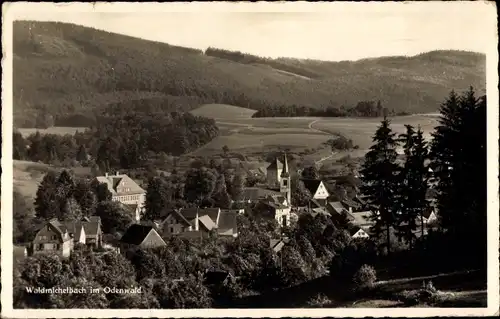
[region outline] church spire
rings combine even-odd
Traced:
[[[283,168],[281,175],[281,177],[289,177],[289,171],[287,158],[286,153],[285,151],[284,155]]]

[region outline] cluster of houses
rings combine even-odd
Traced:
[[[135,223],[129,227],[117,245],[121,248],[139,247],[146,248],[165,246],[164,237],[177,236],[187,238],[205,238],[216,232],[217,236],[238,237],[237,215],[244,213],[245,209],[227,210],[219,208],[187,208],[173,211],[159,220],[151,221],[141,221],[146,191],[127,175],[117,173],[113,175],[98,176],[96,180],[107,185],[113,199],[131,208],[134,215]],[[373,223],[370,217],[373,213],[361,197],[339,201],[330,201],[331,196],[322,180],[302,180],[311,195],[307,207],[292,207],[291,202],[292,183],[290,169],[286,153],[281,160],[277,158],[267,167],[265,185],[244,188],[239,200],[239,204],[253,204],[252,213],[257,212],[261,217],[275,219],[281,227],[290,226],[301,214],[324,215],[332,218],[345,217],[352,226],[350,233],[353,238],[367,238],[371,235],[369,230]],[[37,233],[30,248],[32,254],[53,253],[68,257],[76,245],[80,244],[95,248],[104,248],[103,237],[100,217],[93,216],[78,221],[66,222],[51,220]],[[270,245],[276,252],[287,242],[282,239],[271,239]],[[425,216],[425,223],[432,222],[436,217],[433,211],[429,210]]]

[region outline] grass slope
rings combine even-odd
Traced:
[[[380,99],[385,106],[400,111],[427,112],[436,110],[443,99],[452,88],[461,91],[472,85],[482,92],[485,87],[485,56],[477,53],[450,51],[436,51],[412,57],[392,57],[339,62],[291,59],[254,59],[238,61],[206,54],[200,51],[106,32],[71,24],[50,22],[15,21],[13,30],[14,66],[14,114],[16,123],[28,128],[34,117],[47,113],[58,119],[62,115],[76,113],[86,114],[90,110],[100,108],[111,103],[127,103],[132,100],[147,103],[157,103],[168,109],[174,108],[186,111],[208,103],[230,104],[254,109],[263,108],[269,105],[300,105],[318,108],[328,106],[354,106],[359,100]]]

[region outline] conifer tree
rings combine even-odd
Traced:
[[[57,173],[50,171],[45,175],[40,184],[37,190],[36,196],[34,204],[36,217],[40,218],[47,219],[53,218],[59,215],[60,206],[59,199],[57,195]]]
[[[399,177],[398,208],[399,208],[398,223],[398,235],[403,238],[409,243],[411,249],[415,233],[417,217],[420,219],[421,227],[421,235],[424,232],[423,215],[428,206],[426,195],[428,187],[427,180],[427,169],[425,166],[425,161],[427,157],[427,146],[423,136],[423,132],[419,126],[417,133],[411,125],[406,125],[407,132],[399,137],[403,145],[406,160]]]
[[[369,152],[365,156],[365,160],[362,167],[363,183],[361,189],[366,196],[368,202],[375,210],[372,217],[375,223],[372,230],[379,236],[385,231],[387,243],[387,251],[390,252],[390,233],[391,227],[396,223],[396,212],[397,206],[395,201],[397,190],[397,173],[399,169],[396,163],[397,155],[396,149],[397,145],[395,134],[390,127],[390,122],[385,116],[372,139],[374,143],[370,148]]]

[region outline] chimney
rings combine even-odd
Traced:
[[[354,212],[352,211],[352,207],[349,207],[349,213],[350,213]]]
[[[118,170],[116,173],[116,176],[119,176],[120,175]]]
[[[105,175],[106,179],[108,177],[108,173],[106,171]]]

